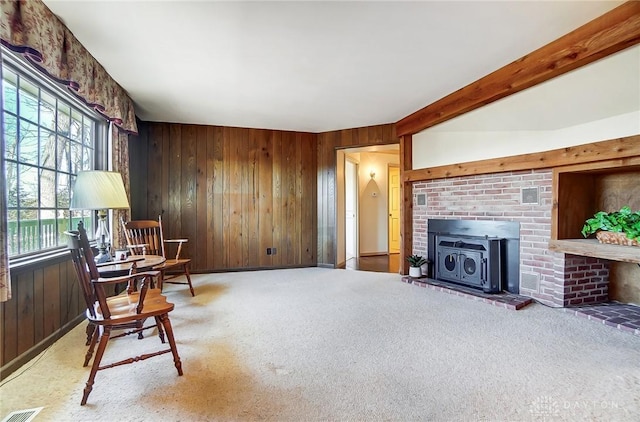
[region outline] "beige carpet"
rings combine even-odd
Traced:
[[[13,410],[44,406],[36,421],[376,421],[502,421],[561,420],[640,421],[640,337],[539,305],[532,305],[520,311],[510,311],[487,304],[402,283],[398,275],[314,268],[305,269],[194,275],[195,298],[191,298],[184,286],[168,285],[165,292],[177,308],[171,315],[185,376],[178,378],[170,354],[100,372],[86,406],[78,405],[89,369],[81,367],[84,354],[84,323],[15,373],[0,389],[1,405],[0,419]],[[150,335],[142,341],[130,337],[111,341],[103,362],[112,361],[116,356],[158,345],[158,337]]]

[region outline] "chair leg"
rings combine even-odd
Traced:
[[[142,330],[144,326],[144,322],[147,320],[145,319],[146,320],[141,320],[136,323],[136,329],[140,330],[138,333],[138,339],[140,339],[140,340],[144,338],[144,334]]]
[[[160,290],[161,293],[163,289],[164,274],[164,271],[160,271],[159,275],[158,276],[158,287]]]
[[[85,356],[85,360],[83,366],[83,368],[87,366],[93,354],[96,345],[100,330],[94,325],[92,324],[94,330],[90,341],[88,350]]]
[[[99,369],[100,363],[104,354],[106,347],[110,337],[111,327],[107,326],[106,327],[100,326],[97,331],[101,331],[100,339],[92,367],[91,368],[90,375],[83,392],[83,396],[81,401],[81,405],[85,405],[88,397],[92,389],[95,379],[96,374]]]
[[[190,277],[189,269],[189,265],[188,263],[184,265],[184,269],[185,275],[187,279],[190,290],[192,297],[195,296],[194,290]]]
[[[87,347],[89,344],[90,346],[91,340],[96,329],[95,324],[91,323],[93,322],[88,322],[88,324],[86,328],[86,334],[87,336],[86,343]]]
[[[163,314],[158,317],[162,323],[166,333],[174,359],[174,363],[180,377],[183,375],[180,358],[178,354],[173,332],[171,324],[169,319],[168,314]]]
[[[158,331],[158,335],[162,343],[165,343],[165,337],[162,322],[160,318],[161,317],[156,316],[155,318]]]

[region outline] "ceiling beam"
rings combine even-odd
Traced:
[[[634,45],[640,43],[640,1],[629,1],[562,37],[425,107],[400,120],[396,124],[397,136],[411,135],[475,109],[605,57]]]

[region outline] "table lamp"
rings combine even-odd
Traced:
[[[98,218],[98,227],[96,233],[96,237],[99,253],[95,258],[97,263],[112,261],[109,251],[110,237],[108,229],[107,213],[109,209],[129,209],[129,202],[125,190],[121,174],[116,172],[102,171],[82,171],[77,174],[75,183],[72,191],[70,210],[97,210]]]

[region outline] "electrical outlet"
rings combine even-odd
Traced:
[[[268,255],[272,255],[272,248],[267,248],[266,250],[266,254]]]
[[[277,253],[277,248],[273,247],[275,248],[272,248],[272,255],[276,255]]]

